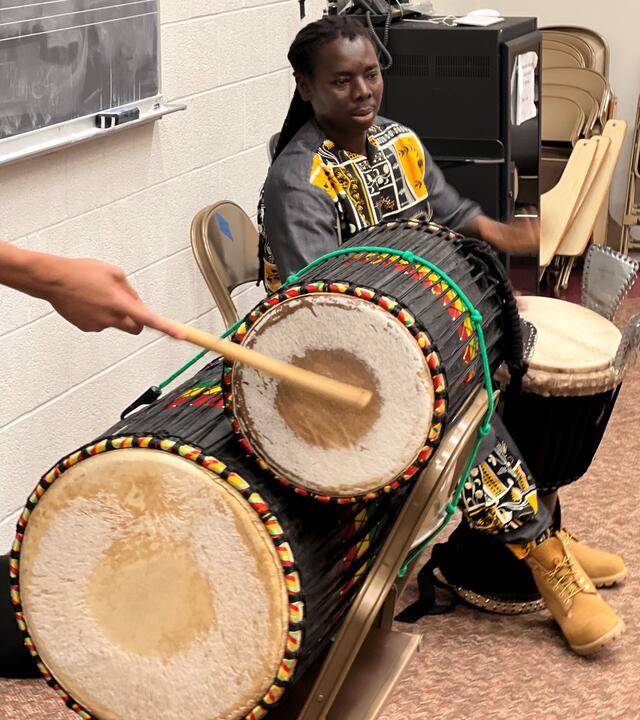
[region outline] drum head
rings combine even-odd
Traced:
[[[614,324],[593,311],[577,304],[546,297],[526,297],[527,309],[520,312],[521,316],[535,326],[537,334],[533,355],[528,361],[530,368],[554,373],[577,373],[592,372],[609,368],[614,360],[621,338],[621,334]]]
[[[315,494],[336,497],[351,497],[377,491],[400,476],[414,461],[424,446],[430,430],[434,405],[433,381],[423,351],[403,323],[382,308],[365,300],[352,296],[315,293],[285,301],[269,310],[250,328],[243,345],[312,371],[373,391],[373,399],[364,410],[354,410],[338,403],[323,400],[237,363],[232,372],[233,411],[252,448],[280,477]]]
[[[38,502],[29,518],[20,556],[20,595],[28,631],[42,660],[59,683],[79,703],[102,720],[128,720],[237,719],[251,710],[271,687],[284,654],[287,635],[287,595],[281,563],[264,525],[242,496],[215,474],[182,457],[151,449],[121,449],[89,457],[63,472]]]

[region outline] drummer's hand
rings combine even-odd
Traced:
[[[119,268],[97,260],[87,259],[71,259],[48,255],[46,271],[40,271],[46,278],[41,296],[48,301],[61,316],[83,331],[96,332],[111,327],[133,334],[139,334],[145,325],[180,339],[184,339],[184,335],[174,325],[151,311],[143,302],[128,282],[123,271]]]
[[[480,237],[498,251],[512,255],[521,256],[537,255],[539,248],[540,227],[538,221],[527,218],[519,218],[508,224],[498,222],[484,215],[480,215],[473,219],[464,230],[465,234]]]
[[[517,291],[514,293],[519,312],[521,313],[526,311],[529,307],[528,298],[522,295]]]

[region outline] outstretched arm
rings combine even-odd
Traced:
[[[429,201],[433,210],[433,221],[470,236],[482,239],[498,251],[515,255],[536,255],[539,247],[539,224],[534,221],[523,219],[507,224],[496,221],[483,214],[479,205],[461,196],[446,180],[443,173],[425,149],[425,181],[429,194]]]
[[[147,308],[127,280],[121,269],[97,260],[68,258],[25,250],[6,243],[0,243],[0,284],[48,301],[61,316],[81,330],[98,332],[110,326],[136,335],[146,326],[159,330],[179,339],[183,337],[177,329]]]
[[[511,255],[536,255],[539,248],[539,222],[526,219],[520,219],[508,224],[498,222],[484,215],[477,215],[463,229],[463,234],[480,238],[497,250]]]

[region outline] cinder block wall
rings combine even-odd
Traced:
[[[286,58],[287,47],[301,25],[297,0],[268,3],[258,0],[161,0],[163,92],[170,99],[186,102],[188,109],[150,125],[0,169],[0,238],[27,248],[70,256],[101,258],[121,266],[144,300],[160,313],[218,333],[224,327],[192,258],[189,242],[190,221],[198,209],[218,199],[232,199],[253,215],[267,167],[266,140],[281,127],[291,93],[290,71]],[[62,456],[91,439],[116,420],[121,410],[145,388],[163,379],[195,353],[187,345],[164,339],[150,330],[135,338],[110,330],[97,335],[84,335],[55,314],[48,304],[0,287],[0,553],[8,549],[20,509],[42,473]],[[255,288],[248,288],[240,294],[240,304],[248,310],[259,297]],[[318,0],[307,1],[308,20],[320,17],[324,3]]]

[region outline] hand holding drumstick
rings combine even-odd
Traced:
[[[361,408],[366,407],[372,397],[370,392],[312,372],[264,355],[196,329],[159,316],[146,307],[119,268],[97,260],[65,258],[48,254],[32,252],[6,243],[0,243],[0,283],[39,298],[46,299],[59,314],[80,329],[86,331],[100,331],[108,327],[114,327],[133,334],[141,332],[144,326],[151,327],[178,339],[183,339],[291,383],[304,390],[346,405]]]

